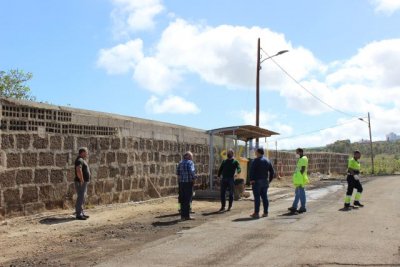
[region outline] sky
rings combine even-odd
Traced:
[[[2,0],[0,4],[0,70],[19,69],[33,73],[33,79],[27,83],[37,100],[51,104],[118,114],[182,125],[206,130],[237,125],[255,124],[257,39],[261,40],[261,60],[265,59],[260,69],[260,126],[281,134],[267,139],[265,146],[281,149],[322,146],[338,140],[349,139],[353,142],[369,139],[367,117],[370,112],[373,140],[385,140],[386,134],[400,132],[400,0],[333,0],[329,1],[311,0],[233,0],[80,0],[56,1]],[[267,59],[283,49],[290,52]]]

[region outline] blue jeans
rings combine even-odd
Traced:
[[[264,213],[268,213],[269,202],[268,199],[267,195],[268,185],[268,181],[263,179],[264,180],[256,180],[252,187],[254,198],[254,213],[258,214],[260,209],[260,197],[261,197],[263,204],[264,209]]]
[[[293,208],[297,209],[298,203],[300,199],[301,205],[300,209],[305,209],[306,207],[306,201],[305,188],[300,186],[297,186],[295,190],[295,197],[292,206]]]

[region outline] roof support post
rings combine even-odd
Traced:
[[[209,159],[209,176],[210,190],[213,190],[213,170],[214,156],[214,152],[213,131],[210,131],[210,138],[209,142],[210,146],[209,147],[209,154],[210,152]]]

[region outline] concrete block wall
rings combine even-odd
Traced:
[[[92,205],[144,200],[177,193],[176,165],[181,159],[184,152],[188,150],[193,151],[200,183],[207,181],[209,159],[208,136],[204,131],[181,126],[127,117],[15,100],[1,99],[0,203],[0,219],[11,216],[31,214],[47,209],[73,207],[75,194],[74,185],[74,163],[79,147],[89,147],[89,163],[92,174],[92,180],[89,185],[87,203]]]
[[[93,178],[89,185],[87,203],[92,205],[144,200],[177,193],[176,165],[181,159],[184,152],[188,150],[192,151],[199,179],[196,185],[199,188],[207,188],[209,181],[209,137],[204,130],[136,118],[37,103],[0,98],[0,219],[15,215],[33,214],[48,209],[73,207],[75,195],[74,184],[74,163],[79,147],[86,146],[89,150],[89,163]],[[347,155],[334,155],[327,153],[306,154],[310,159],[310,172],[345,172],[347,159]],[[294,153],[278,152],[278,161],[285,176],[291,176],[296,162]],[[225,145],[232,146],[232,142],[224,145],[223,138],[215,136],[213,151],[215,158],[213,169],[215,175],[222,159],[221,153]],[[274,152],[270,151],[270,158],[274,160]]]
[[[341,175],[345,175],[347,171],[347,164],[349,155],[345,154],[334,153],[320,152],[314,152],[309,153],[305,149],[304,155],[308,157],[309,163],[308,174],[314,173],[329,174]],[[275,168],[279,175],[283,177],[291,177],[296,167],[296,163],[297,161],[295,152],[269,151],[268,155],[271,160],[275,164]]]

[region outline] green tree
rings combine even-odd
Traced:
[[[32,77],[32,73],[26,72],[16,69],[12,69],[7,72],[5,71],[0,71],[0,96],[6,97],[10,97],[19,99],[32,100],[30,101],[36,100],[34,96],[30,95],[30,88],[26,84]]]

